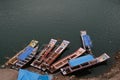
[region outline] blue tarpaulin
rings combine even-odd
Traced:
[[[34,48],[30,46],[29,46],[27,47],[26,48],[26,49],[23,53],[18,56],[18,59],[21,60],[25,60],[25,58],[27,58],[32,52]]]
[[[72,67],[74,67],[81,64],[94,60],[94,59],[93,55],[87,54],[89,55],[87,55],[73,59],[69,60],[69,65]]]
[[[50,76],[48,75],[42,75],[35,73],[31,72],[27,70],[20,69],[19,71],[18,78],[17,80],[51,80]]]
[[[92,43],[89,35],[84,35],[83,38],[85,46],[88,46],[92,47]]]

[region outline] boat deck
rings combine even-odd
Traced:
[[[41,66],[43,71],[44,70],[45,70],[49,67],[50,67],[51,64],[55,61],[58,56],[59,58],[59,56],[66,48],[70,42],[65,40],[63,40],[63,41],[57,49],[53,51],[51,55],[47,58]]]
[[[91,46],[92,48],[92,42],[89,35],[88,36],[86,31],[80,31],[80,34],[82,42],[83,47],[86,51],[88,53],[92,53]]]
[[[38,49],[38,46],[37,46],[38,45],[38,41],[35,40],[32,40],[27,47],[24,48],[23,50],[20,51],[17,54],[10,59],[5,63],[5,66],[10,66],[10,67],[13,67],[14,66],[14,67],[18,65],[16,65],[19,61],[21,64],[26,64],[24,62],[21,62],[22,60],[19,59],[19,58],[27,60],[25,58],[28,56],[33,53],[33,54],[35,54],[35,50],[36,50],[36,52],[38,51],[36,49]],[[33,52],[28,49],[30,47],[33,48]],[[26,57],[25,56],[23,56],[23,53],[25,53],[26,54]],[[19,57],[21,55],[21,57]],[[22,67],[20,64],[21,67],[20,68]],[[29,51],[27,52],[27,51]],[[29,54],[29,53],[31,53]],[[25,51],[26,51],[26,52]],[[23,58],[24,57],[24,58]],[[24,61],[24,60],[23,60]]]
[[[90,67],[97,64],[105,61],[110,58],[105,52],[104,54],[103,54],[99,57],[98,57],[91,61],[78,65],[73,67],[69,66],[67,66],[63,68],[60,69],[63,75],[66,75],[79,70]]]
[[[38,48],[38,47],[39,46],[35,47],[33,51],[30,55],[25,58],[25,60],[18,60],[15,65],[17,69],[18,68],[19,69],[23,67],[24,66],[34,58],[37,52]]]

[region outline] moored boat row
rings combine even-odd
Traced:
[[[19,52],[5,63],[6,66],[11,66],[13,68],[18,69],[22,68],[33,59],[35,59],[30,63],[30,67],[31,66],[40,70],[45,71],[50,71],[48,72],[53,73],[59,70],[64,75],[66,75],[82,69],[84,69],[92,66],[103,62],[110,58],[106,53],[105,53],[98,57],[94,57],[93,53],[92,52],[92,42],[89,35],[88,35],[86,31],[80,31],[80,36],[82,41],[82,45],[84,45],[81,47],[73,53],[57,61],[56,59],[59,57],[68,46],[70,43],[70,41],[64,40],[62,42],[57,48],[56,46],[57,40],[55,39],[51,39],[47,45],[45,45],[43,49],[38,52],[39,47],[38,42],[39,41],[33,40],[29,43],[27,47],[26,47],[22,50]]]
[[[92,49],[91,49],[93,45],[92,46],[92,42],[89,35],[88,35],[86,31],[80,31],[80,34],[82,42],[83,47],[86,51],[86,53],[85,51],[86,55],[78,57],[79,58],[72,59],[68,61],[68,65],[60,69],[63,75],[66,75],[72,73],[76,71],[81,70],[85,68],[91,67],[92,66],[103,62],[109,59],[110,58],[109,55],[108,55],[105,53],[100,56],[96,58],[94,56],[92,52]]]
[[[62,40],[64,41],[59,45],[57,49],[55,49],[52,53],[51,51],[51,55],[47,58],[46,57],[46,61],[45,59],[42,65],[41,63],[41,67],[44,72],[45,70],[50,68],[51,64],[58,58],[67,47],[68,46],[70,42],[66,40]]]

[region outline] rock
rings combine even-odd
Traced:
[[[70,80],[74,80],[72,79],[75,78],[75,75],[72,75],[70,78]]]
[[[5,65],[2,65],[1,68],[5,68]]]

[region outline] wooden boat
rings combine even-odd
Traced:
[[[85,49],[87,53],[92,53],[91,49],[92,45],[92,42],[89,35],[88,36],[86,31],[80,31],[81,38],[83,47]]]
[[[31,64],[31,66],[32,66],[39,69],[42,67],[40,66],[41,64],[46,58],[52,49],[54,48],[57,41],[58,40],[52,39],[51,39],[48,45],[45,46],[42,51],[40,51],[39,55],[37,57]]]
[[[110,58],[108,55],[105,53],[98,57],[96,58],[95,59],[91,58],[91,60],[89,60],[86,62],[84,60],[82,60],[83,58],[81,57],[79,58],[79,60],[77,59],[72,61],[72,63],[73,65],[72,65],[69,63],[69,66],[66,66],[66,67],[60,69],[63,75],[66,75],[82,69],[84,69],[105,61]],[[82,60],[83,61],[78,63],[78,61],[81,61]],[[74,61],[78,60],[77,62],[74,62]],[[86,57],[87,58],[87,57]],[[82,58],[82,59],[81,58]],[[74,62],[74,63],[73,63]]]
[[[52,73],[59,69],[67,64],[68,64],[68,60],[76,58],[83,54],[85,51],[83,48],[79,48],[79,49],[72,54],[71,54],[60,60],[51,65],[50,69],[48,70]]]
[[[24,60],[18,60],[15,65],[15,67],[19,69],[20,68],[21,68],[31,61],[35,56],[37,52],[39,47],[37,45],[33,50],[31,54],[27,56]]]
[[[13,67],[17,66],[17,65],[20,61],[22,63],[24,64],[19,67],[21,68],[22,67],[32,59],[35,55],[38,49],[38,41],[34,40],[32,40],[29,44],[29,45],[19,52],[5,63],[6,66],[11,66],[11,67],[15,66]],[[26,61],[27,58],[28,58],[30,59]],[[24,57],[24,61],[23,59]],[[25,54],[27,55],[24,55]],[[28,56],[28,54],[29,54],[29,55]],[[23,63],[23,62],[24,62],[25,63]]]
[[[50,66],[56,59],[57,58],[58,58],[60,54],[64,51],[70,42],[65,40],[63,40],[63,41],[57,49],[53,51],[51,55],[47,58],[41,66],[41,67],[43,71],[47,69],[49,66],[50,68]]]

